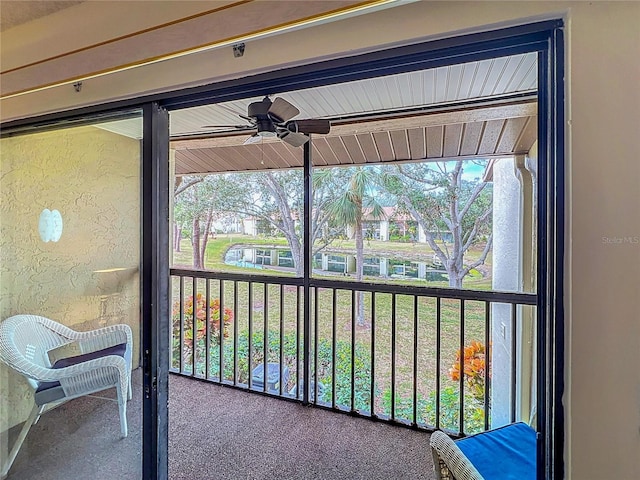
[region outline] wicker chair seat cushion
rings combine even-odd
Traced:
[[[456,441],[455,443],[476,468],[485,480],[536,480],[536,432],[527,424],[520,422],[478,434]]]
[[[53,364],[52,369],[59,369],[78,364],[110,355],[116,355],[124,357],[126,350],[126,344],[123,343],[93,352],[60,359]],[[63,399],[66,396],[59,381],[41,382],[35,392],[35,401],[37,405],[41,405]]]

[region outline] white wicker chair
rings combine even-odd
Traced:
[[[34,389],[34,406],[1,470],[2,477],[6,476],[30,428],[42,414],[66,401],[114,387],[116,388],[122,438],[127,436],[126,404],[132,395],[131,384],[132,331],[128,325],[116,325],[86,332],[78,332],[47,318],[34,315],[16,315],[0,323],[0,360],[14,370],[23,375]],[[69,344],[80,350],[81,355],[61,359],[51,364],[48,351]]]
[[[454,441],[441,431],[436,431],[431,435],[430,442],[434,462],[434,466],[437,480],[481,480],[485,479],[518,480],[535,480],[537,471],[537,433],[532,427],[523,422],[516,422],[482,432]]]
[[[433,459],[434,468],[437,480],[483,480],[482,476],[451,438],[441,431],[435,431],[431,434],[430,443]]]

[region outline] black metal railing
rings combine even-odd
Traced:
[[[417,286],[363,283],[317,279],[310,279],[309,299],[304,298],[303,280],[298,278],[251,275],[172,269],[173,299],[171,372],[302,402],[306,388],[309,403],[325,408],[424,429],[442,429],[461,435],[490,428],[492,411],[492,383],[499,383],[508,397],[506,405],[510,421],[516,420],[518,380],[518,327],[535,318],[536,295],[528,294],[428,288]],[[505,345],[512,350],[507,365],[493,365],[492,358],[493,321],[499,315]],[[310,301],[309,318],[304,317],[305,301]],[[304,331],[310,332],[305,343]]]

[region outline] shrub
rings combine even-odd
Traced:
[[[210,301],[208,306],[204,296],[199,292],[194,300],[193,295],[185,298],[183,311],[184,315],[183,346],[182,354],[186,361],[191,358],[193,350],[194,336],[196,340],[196,354],[204,352],[206,337],[206,329],[207,307],[209,311],[209,329],[211,341],[219,345],[220,337],[220,303],[219,299],[214,299]],[[173,304],[172,315],[172,322],[174,346],[174,357],[180,353],[179,340],[181,324],[180,317],[180,301],[178,300]],[[225,307],[223,315],[223,334],[226,338],[229,334],[229,327],[233,320],[233,313],[231,309]],[[195,311],[196,318],[195,333],[194,332],[193,317]]]
[[[371,411],[371,357],[369,349],[360,343],[356,343],[354,353],[354,410]],[[338,340],[336,344],[336,361],[335,396],[336,404],[350,408],[351,404],[351,342]],[[330,402],[332,395],[332,365],[333,357],[330,340],[322,338],[318,343],[318,379],[325,385],[325,391],[321,401]]]
[[[486,365],[485,358],[485,347],[482,343],[474,341],[463,349],[464,360],[463,373],[466,382],[469,387],[470,393],[475,397],[480,400],[484,398]],[[449,371],[449,375],[452,380],[456,381],[460,381],[461,353],[459,349],[456,354],[456,358],[455,362]]]
[[[413,421],[413,396],[407,396],[399,395],[396,389],[395,412],[395,418],[409,421]],[[417,400],[416,417],[417,422],[427,423],[425,416],[429,400],[425,399],[423,395],[418,391],[416,397]],[[381,405],[384,413],[391,416],[391,407],[392,403],[391,392],[391,388],[383,390],[381,398]]]
[[[459,392],[452,386],[441,389],[440,398],[440,427],[454,431],[459,430]],[[464,414],[464,433],[476,433],[484,430],[484,412],[483,403],[471,395],[465,395]],[[435,427],[436,423],[436,392],[431,392],[427,398],[418,391],[417,396],[416,422]],[[413,396],[400,396],[396,391],[395,412],[395,418],[409,421],[413,421]],[[385,413],[390,415],[391,409],[391,389],[385,389],[382,393],[381,405]]]
[[[239,332],[236,341],[231,338],[222,342],[224,366],[223,379],[233,381],[234,344],[237,344],[237,382],[247,384],[251,370],[265,361],[264,346],[264,337],[262,331],[253,332],[251,342],[251,365],[249,361],[249,337],[247,329]],[[371,385],[371,363],[370,352],[364,345],[355,344],[354,408],[361,410],[369,410],[371,401],[370,397]],[[337,404],[350,407],[351,403],[351,343],[347,341],[336,341],[336,373],[335,384]],[[318,339],[317,366],[317,377],[324,387],[324,394],[317,400],[330,403],[332,394],[332,366],[333,356],[330,339]],[[298,367],[296,356],[296,344],[297,338],[294,331],[284,335],[283,350],[283,365],[289,368],[289,383],[283,386],[283,391],[289,391],[296,384],[296,371]],[[267,362],[280,362],[280,333],[276,330],[268,330],[268,341]],[[220,341],[209,347],[209,360],[210,376],[218,377],[220,369]],[[196,374],[204,375],[206,370],[204,341],[199,338],[196,353]],[[184,372],[191,372],[192,365],[191,348],[190,343],[183,348],[189,354],[185,356]],[[173,366],[177,368],[179,360],[179,335],[174,331],[174,351]],[[300,367],[302,363],[303,344],[300,338]],[[313,369],[314,359],[312,351],[311,364]]]
[[[457,389],[449,386],[442,389],[440,396],[440,427],[452,430],[457,431],[459,427],[459,393]],[[464,433],[476,433],[484,430],[484,413],[483,403],[479,399],[472,395],[465,395],[464,408]],[[429,401],[427,402],[426,415],[429,423],[435,425],[436,412],[435,391],[429,395]]]

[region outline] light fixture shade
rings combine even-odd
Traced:
[[[54,209],[53,211],[45,208],[40,215],[38,225],[38,230],[41,240],[46,243],[51,242],[58,242],[62,234],[63,228],[63,222],[62,217],[59,211]]]
[[[130,280],[138,270],[137,267],[117,267],[93,271],[93,281],[88,287],[86,293],[88,295],[112,295],[121,292],[126,282]]]

